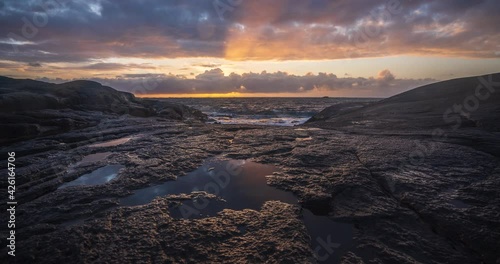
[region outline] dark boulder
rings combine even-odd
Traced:
[[[493,132],[500,131],[500,119],[498,113],[500,113],[500,73],[489,75],[455,79],[422,86],[366,106],[351,110],[343,105],[337,105],[326,109],[310,120],[311,125],[327,128],[353,130],[365,129],[404,130],[410,129],[417,130],[426,130],[440,128],[446,129],[469,128],[478,128]]]
[[[92,81],[75,81],[59,84],[47,83],[38,81],[14,79],[0,76],[0,116],[2,133],[0,143],[13,142],[43,135],[55,134],[74,129],[83,128],[96,125],[107,115],[117,116],[126,115],[137,117],[152,117],[157,116],[180,121],[187,120],[206,121],[207,116],[195,109],[179,104],[174,104],[158,100],[136,98],[133,94],[119,91]]]

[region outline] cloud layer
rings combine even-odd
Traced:
[[[278,0],[274,1],[254,0],[229,1],[225,0],[143,1],[122,0],[118,1],[106,0],[30,0],[26,1],[6,0],[0,4],[0,59],[30,63],[59,62],[80,62],[111,57],[156,57],[169,58],[202,56],[221,57],[237,60],[254,59],[329,59],[406,54],[431,54],[490,58],[500,56],[500,35],[497,28],[500,23],[500,2],[496,0],[379,0],[375,1],[353,0]]]
[[[220,68],[214,68],[192,78],[188,78],[179,75],[153,74],[129,74],[118,76],[114,78],[93,78],[93,80],[120,90],[134,93],[138,95],[153,95],[166,94],[170,95],[181,94],[187,96],[197,94],[239,94],[244,95],[259,94],[263,95],[268,94],[273,95],[285,93],[289,96],[319,96],[333,94],[342,96],[345,91],[349,91],[349,95],[364,96],[388,96],[436,81],[431,79],[398,79],[387,69],[380,72],[376,77],[364,78],[344,77],[340,78],[333,74],[322,73],[316,74],[311,73],[303,76],[293,75],[283,72],[267,73],[269,72],[239,74],[233,73],[226,75]],[[54,80],[45,78],[40,80],[52,82],[63,82],[69,80]]]
[[[348,58],[367,58],[400,55],[422,55],[434,57],[500,58],[500,0],[373,0],[190,0],[176,1],[154,0],[145,1],[127,0],[5,0],[0,2],[0,74],[16,77],[41,77],[70,79],[76,76],[99,81],[122,90],[148,94],[241,93],[315,93],[350,90],[355,94],[386,96],[432,81],[427,79],[399,79],[387,69],[373,77],[359,78],[320,73],[299,76],[283,72],[242,73],[230,65],[213,62],[217,59],[237,64],[243,61],[312,61]],[[207,58],[201,63],[182,63],[185,59]],[[176,58],[179,65],[171,62],[161,66],[157,62]],[[388,67],[380,64],[373,72]],[[181,75],[165,74],[170,71]]]

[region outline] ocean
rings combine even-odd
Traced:
[[[261,125],[284,126],[291,126],[303,124],[307,120],[327,107],[336,104],[347,102],[370,102],[380,100],[371,98],[285,98],[281,97],[277,98],[269,98],[264,98],[169,98],[164,100],[175,103],[180,103],[197,109],[208,115],[209,119],[208,123],[233,124],[248,124]]]

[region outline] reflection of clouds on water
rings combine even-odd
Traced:
[[[91,185],[97,185],[106,183],[116,178],[120,169],[125,167],[122,165],[108,165],[95,170],[91,173],[85,174],[74,180],[70,182],[65,183],[57,189],[60,189],[72,186]]]
[[[126,143],[132,139],[131,137],[124,137],[126,138],[122,138],[105,142],[103,143],[99,143],[91,145],[89,146],[92,147],[108,147],[120,145]]]
[[[169,195],[193,194],[193,191],[200,192],[200,196],[184,196],[192,198],[184,199],[178,204],[169,208],[169,215],[178,219],[193,219],[214,216],[225,209],[239,210],[250,209],[259,211],[267,201],[280,201],[287,204],[300,206],[297,198],[293,193],[278,189],[267,184],[267,177],[278,171],[278,167],[258,163],[247,160],[236,160],[219,157],[206,160],[204,164],[194,171],[173,181],[168,181],[159,185],[136,190],[132,195],[121,199],[120,204],[124,206],[130,206],[141,205],[149,203],[157,197]],[[301,218],[311,238],[311,246],[315,253],[316,260],[326,263],[335,262],[342,253],[349,249],[353,240],[353,224],[332,221],[328,215],[316,215],[306,208],[302,208],[302,214]],[[214,194],[218,199],[208,199],[205,194]],[[224,174],[228,177],[219,177]]]
[[[105,177],[105,182],[108,182],[115,178],[117,175],[118,174],[112,174],[110,175]]]

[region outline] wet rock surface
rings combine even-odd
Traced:
[[[490,129],[464,127],[446,130],[447,138],[432,138],[432,129],[336,129],[328,120],[297,127],[268,127],[245,125],[209,125],[198,122],[180,121],[159,117],[137,117],[103,112],[96,125],[3,145],[0,152],[16,151],[16,178],[18,206],[16,227],[18,263],[62,263],[66,262],[127,263],[317,263],[326,255],[332,255],[342,263],[498,263],[500,243],[500,162],[497,147],[498,135]],[[138,206],[119,206],[120,200],[137,190],[182,177],[200,167],[206,159],[217,156],[275,165],[279,170],[266,177],[268,184],[296,195],[301,206],[270,200],[258,210],[224,210],[213,216],[196,219],[174,219],[169,209],[183,202],[200,196],[217,201],[217,196],[200,192],[159,197],[147,204]],[[353,240],[349,245],[324,248],[318,253],[311,241],[337,235],[325,233],[325,237],[311,237],[302,221],[304,210],[300,206],[320,215],[324,215],[336,222],[353,225]],[[74,186],[58,189],[61,185],[112,163],[123,165],[116,178],[104,184],[92,186]],[[92,154],[107,153],[96,160]],[[7,231],[2,226],[1,233],[5,237]],[[67,113],[78,115],[77,109]],[[325,264],[335,261],[327,258]]]
[[[184,220],[173,219],[169,214],[168,205],[178,201],[178,197],[164,197],[142,207],[118,207],[120,199],[130,195],[136,190],[181,177],[198,168],[206,158],[221,155],[228,158],[245,159],[276,166],[281,169],[268,177],[268,184],[295,193],[302,205],[316,214],[328,215],[333,221],[354,224],[354,242],[342,255],[345,263],[365,262],[404,263],[496,263],[500,234],[498,157],[463,145],[422,139],[419,135],[411,136],[360,135],[320,129],[190,124],[153,118],[120,117],[103,122],[95,129],[84,129],[13,144],[2,148],[2,152],[17,150],[18,222],[18,248],[23,261],[47,263],[71,259],[86,262],[112,262],[119,258],[129,262],[183,262],[207,260],[213,262],[314,262],[310,241],[317,238],[309,237],[302,222],[300,209],[280,203],[269,203],[260,210],[233,211],[227,210],[214,217]],[[57,190],[59,186],[109,164],[120,164],[125,166],[113,181],[98,186],[73,186]],[[432,144],[435,150],[417,164],[412,164],[410,154],[414,151],[417,140],[421,144]],[[100,161],[77,164],[90,154],[110,152]],[[92,145],[128,137],[132,139],[116,146],[96,147]],[[451,200],[459,200],[469,205],[466,209],[454,206]],[[240,234],[238,226],[247,226],[245,235]]]

